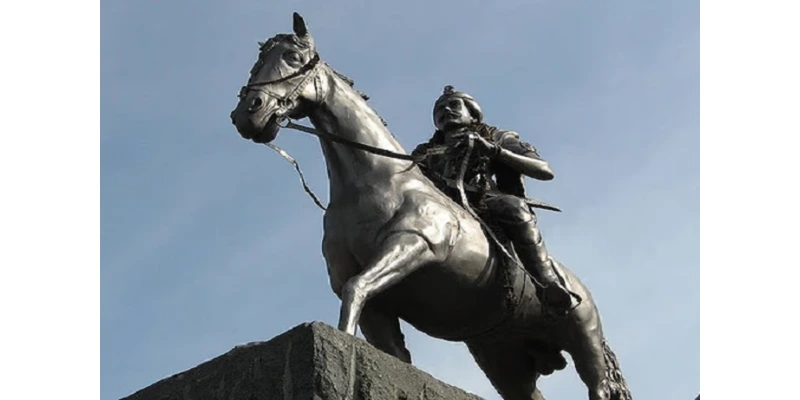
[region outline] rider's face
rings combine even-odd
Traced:
[[[468,125],[474,122],[474,120],[465,104],[463,100],[459,98],[453,98],[438,105],[434,112],[435,125],[438,130],[443,131]]]

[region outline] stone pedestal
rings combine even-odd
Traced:
[[[481,398],[444,383],[423,372],[376,349],[363,340],[347,335],[323,323],[315,322],[300,325],[268,341],[238,346],[229,352],[186,371],[162,380],[127,397],[122,400],[179,400],[192,399],[215,400],[335,400],[391,400],[396,399],[419,400],[480,400]]]

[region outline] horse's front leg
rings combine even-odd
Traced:
[[[407,231],[393,233],[383,241],[373,261],[368,264],[362,273],[348,280],[344,286],[341,297],[342,303],[338,328],[354,336],[361,312],[367,300],[396,284],[424,265],[437,260],[437,256],[426,239],[418,233]]]

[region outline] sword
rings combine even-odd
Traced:
[[[517,196],[520,198],[527,204],[532,207],[542,209],[558,212],[563,212],[560,208],[545,202],[535,199],[525,197]],[[470,185],[464,183],[463,188],[467,191],[478,193],[481,191],[477,187]],[[446,178],[442,178],[448,186],[452,188],[457,188],[457,182],[453,179]],[[493,196],[508,195],[498,191],[490,190],[483,192],[488,196]]]

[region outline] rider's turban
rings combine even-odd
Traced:
[[[435,119],[435,112],[439,105],[454,98],[458,98],[463,100],[472,117],[479,123],[483,121],[483,113],[480,107],[474,98],[470,95],[464,92],[455,90],[453,86],[449,85],[444,87],[442,95],[436,100],[433,111]]]

